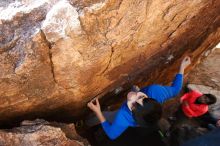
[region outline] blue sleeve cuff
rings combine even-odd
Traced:
[[[108,121],[107,120],[103,122],[102,121],[101,125],[104,126],[104,127],[109,125]]]
[[[183,74],[178,73],[177,75],[176,73],[175,80],[177,80],[183,82]]]
[[[178,73],[177,75],[176,73],[176,76],[183,77],[183,74]]]

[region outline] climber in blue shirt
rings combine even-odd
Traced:
[[[114,122],[111,122],[107,121],[102,112],[100,108],[100,105],[98,99],[96,99],[88,103],[87,106],[94,112],[101,123],[103,129],[108,137],[112,140],[116,139],[117,138],[129,127],[134,127],[148,125],[148,126],[153,125],[160,119],[162,111],[161,104],[167,100],[178,95],[181,90],[183,82],[183,76],[185,68],[191,64],[190,58],[189,57],[185,57],[182,61],[180,67],[179,73],[176,75],[171,86],[151,85],[143,88],[136,92],[132,91],[127,94],[127,100],[126,100],[118,111],[113,121]]]

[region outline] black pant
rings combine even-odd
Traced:
[[[208,124],[211,124],[216,125],[217,119],[216,119],[208,112],[203,115],[196,118],[195,119],[199,122],[201,126],[206,127],[208,128]]]
[[[162,137],[158,131],[159,130],[156,130],[149,132],[150,130],[146,128],[142,127],[129,127],[122,135],[115,140],[114,141],[110,141],[106,142],[105,146],[166,146],[166,144],[164,142]]]

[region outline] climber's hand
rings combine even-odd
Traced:
[[[181,65],[181,67],[184,69],[188,67],[191,63],[191,60],[189,56],[187,56],[182,60]]]
[[[97,114],[98,114],[102,111],[101,110],[98,98],[97,98],[94,100],[90,101],[87,105],[91,110]]]
[[[101,123],[105,122],[106,120],[103,114],[102,114],[99,102],[98,98],[96,98],[96,99],[91,101],[86,105],[94,112]]]
[[[181,74],[185,74],[184,73],[185,68],[186,68],[191,64],[191,60],[189,56],[187,56],[182,60],[179,73]]]

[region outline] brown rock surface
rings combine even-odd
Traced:
[[[159,82],[168,83],[178,68],[179,62],[183,55],[191,55],[194,65],[205,51],[213,48],[220,40],[220,0],[180,0],[176,1],[172,0],[168,1],[160,0],[88,0],[50,0],[12,1],[0,2],[0,118],[1,124],[5,121],[24,116],[44,116],[58,114],[56,117],[77,115],[83,112],[82,109],[89,100],[96,96],[104,96],[109,92],[116,93],[127,89],[133,83],[140,84],[149,84],[153,82]]]
[[[20,127],[15,128],[6,130],[0,130],[0,145],[3,146],[40,146],[38,145],[47,146],[89,146],[89,144],[86,140],[82,138],[75,132],[75,128],[73,124],[68,124],[50,123],[46,121],[38,119],[37,120],[31,121],[24,121],[22,122]]]
[[[220,48],[219,48],[214,49],[214,50],[206,52],[204,55],[208,55],[209,56],[200,63],[189,75],[188,77],[191,84],[198,85],[197,86],[200,91],[201,90],[206,93],[211,92],[211,90],[210,90],[212,88],[214,90],[219,90],[220,92]],[[202,85],[203,86],[211,87],[210,88],[209,90],[208,90],[202,89]],[[193,85],[192,86],[192,88],[194,88]],[[201,86],[200,88],[198,87]],[[220,94],[219,95],[220,97]]]

